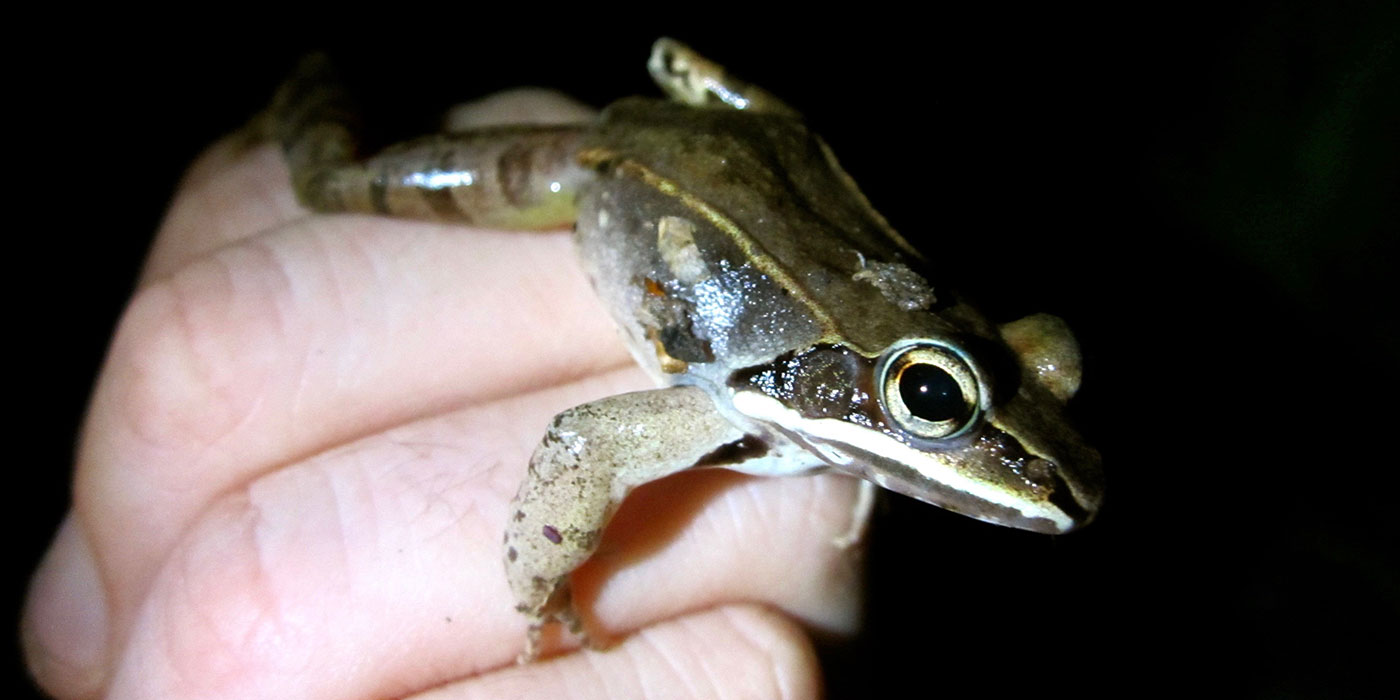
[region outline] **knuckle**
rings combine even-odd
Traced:
[[[270,267],[270,253],[245,245],[238,252],[206,257],[139,292],[120,321],[106,369],[113,385],[112,399],[117,402],[115,414],[130,422],[127,427],[142,441],[161,448],[206,447],[230,433],[253,412],[284,356],[286,340],[277,310],[280,284],[267,281],[268,274],[247,274],[246,267]]]
[[[298,608],[293,601],[307,594],[291,584],[294,578],[262,542],[267,523],[246,496],[226,500],[210,512],[175,551],[152,593],[146,624],[140,625],[132,642],[138,653],[160,655],[159,665],[170,671],[164,682],[178,687],[177,697],[208,697],[224,693],[239,694],[239,687],[269,673],[290,677],[305,671],[320,634],[317,620],[287,613]]]

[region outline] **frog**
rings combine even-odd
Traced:
[[[1071,426],[1066,407],[1083,378],[1080,347],[1063,319],[1042,313],[998,325],[933,277],[929,261],[881,216],[798,111],[762,87],[744,81],[675,39],[656,41],[646,67],[666,98],[625,97],[586,123],[493,126],[428,136],[360,158],[350,104],[324,56],[309,57],[269,108],[299,202],[315,211],[371,213],[525,232],[572,226],[579,260],[635,359],[660,388],[608,397],[563,411],[553,419],[532,456],[503,528],[505,575],[527,627],[521,663],[538,658],[544,628],[559,622],[588,640],[572,601],[570,575],[594,553],[609,521],[632,489],[682,471],[714,467],[768,477],[837,471],[863,480],[850,531],[833,545],[847,547],[860,540],[876,488],[888,490],[993,524],[1048,534],[1069,533],[1093,520],[1104,493],[1100,454]]]

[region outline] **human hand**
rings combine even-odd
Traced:
[[[23,623],[27,658],[40,685],[59,698],[324,698],[554,696],[811,696],[820,684],[804,626],[842,634],[857,624],[859,575],[853,558],[830,543],[848,528],[856,482],[839,476],[756,479],[716,470],[683,474],[643,488],[626,501],[592,560],[574,576],[575,597],[594,631],[616,636],[618,644],[602,652],[567,652],[535,665],[512,666],[526,628],[504,580],[500,540],[509,501],[550,416],[568,407],[619,392],[647,388],[576,265],[568,235],[504,233],[373,217],[308,215],[293,200],[281,154],[267,146],[247,150],[229,140],[215,147],[193,167],[173,202],[95,390],[77,457],[73,508],[34,580]]]

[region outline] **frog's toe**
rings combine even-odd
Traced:
[[[581,619],[573,607],[569,579],[567,575],[547,580],[542,577],[535,577],[531,588],[522,595],[515,608],[529,620],[524,651],[517,658],[517,663],[527,663],[536,659],[541,654],[543,629],[554,623],[560,623],[572,633],[581,637],[584,644],[588,643]]]
[[[538,624],[545,624],[555,621],[565,621],[573,618],[571,590],[568,575],[548,580],[536,578],[537,585],[528,598],[517,605],[517,609]]]
[[[540,641],[543,628],[542,624],[532,624],[528,627],[524,649],[516,657],[516,665],[523,665],[536,661],[540,653]]]
[[[833,546],[842,551],[850,550],[863,543],[868,530],[876,499],[877,487],[871,482],[862,480],[857,494],[857,498],[852,504],[850,523],[845,531],[832,539]]]

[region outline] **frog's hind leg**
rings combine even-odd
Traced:
[[[308,56],[275,96],[266,120],[286,153],[297,198],[307,207],[319,211],[372,213],[510,229],[537,230],[567,226],[575,219],[575,196],[587,173],[575,163],[578,144],[585,125],[544,125],[500,126],[453,134],[433,136],[394,146],[365,160],[358,160],[357,120],[350,101],[324,55]]]
[[[669,38],[662,38],[655,43],[648,64],[648,69],[653,79],[670,98],[697,107],[730,108],[763,113],[797,116],[797,112],[767,90],[729,75],[722,66],[700,55],[688,46]]]
[[[512,504],[505,534],[505,564],[508,582],[531,626],[520,662],[532,660],[538,653],[542,626],[555,621],[567,623],[575,633],[581,631],[570,600],[569,575],[593,553],[603,530],[619,504],[632,488],[703,463],[707,456],[744,438],[744,434],[720,415],[706,391],[689,385],[613,396],[559,413],[530,460],[527,474]]]
[[[329,206],[316,206],[317,195],[324,191],[328,172],[338,167],[351,165],[357,157],[359,125],[356,111],[327,56],[317,53],[304,57],[295,70],[279,88],[265,113],[260,117],[271,137],[282,146],[291,171],[294,189],[301,201],[312,208],[333,209]]]

